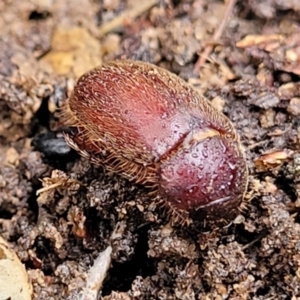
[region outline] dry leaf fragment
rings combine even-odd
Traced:
[[[256,159],[254,162],[258,172],[268,171],[269,170],[273,169],[278,168],[292,156],[294,152],[291,150],[285,149],[287,150],[283,150],[277,151],[263,155]]]
[[[279,34],[263,35],[249,34],[251,35],[248,35],[238,42],[237,42],[236,46],[242,48],[247,48],[252,46],[256,46],[261,49],[265,49],[267,51],[271,51],[280,45],[280,43],[284,40],[284,36]]]
[[[0,299],[7,300],[5,299],[14,300],[28,300],[32,299],[32,286],[28,279],[28,275],[24,266],[21,262],[18,257],[15,253],[9,246],[7,242],[0,236]]]
[[[300,114],[300,97],[295,97],[291,99],[287,108],[287,110],[291,115],[295,116],[299,116]]]
[[[300,97],[300,82],[289,82],[282,85],[278,88],[278,96],[279,96],[281,100],[289,100],[295,97]]]
[[[52,50],[42,59],[50,64],[57,74],[62,75],[72,74],[78,77],[87,71],[97,66],[101,65],[102,61],[101,56],[101,50],[99,41],[92,36],[86,29],[78,27],[73,27],[69,28],[60,28],[55,31],[52,40]]]
[[[287,72],[291,72],[295,74],[300,75],[300,32],[296,32],[288,35],[279,34],[263,35],[248,35],[238,42],[235,46],[246,49],[249,54],[256,58],[263,60],[263,64],[275,70],[282,70]]]

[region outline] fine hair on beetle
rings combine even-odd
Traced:
[[[182,223],[207,223],[221,220],[230,221],[238,214],[247,188],[248,172],[245,158],[237,132],[231,122],[225,115],[213,108],[209,101],[181,78],[164,69],[148,63],[128,60],[108,62],[88,72],[79,78],[65,108],[64,117],[66,124],[77,129],[65,135],[66,142],[74,149],[93,163],[102,165],[108,170],[136,183],[141,184],[157,194],[171,211],[171,218]]]

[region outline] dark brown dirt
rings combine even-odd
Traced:
[[[111,263],[99,294],[104,299],[300,299],[300,126],[300,6],[297,1],[236,1],[219,39],[213,37],[222,22],[227,6],[222,1],[212,0],[180,1],[162,0],[133,17],[128,11],[136,11],[138,1],[105,0],[17,1],[3,0],[0,6],[0,235],[11,243],[16,253],[25,265],[34,289],[33,299],[78,299],[85,282],[88,270],[97,256],[111,244],[112,248]],[[66,101],[79,75],[95,66],[114,58],[124,58],[147,61],[166,68],[182,77],[201,92],[229,117],[239,132],[245,151],[249,167],[249,186],[245,201],[246,207],[230,226],[213,231],[196,233],[185,227],[171,227],[168,223],[168,216],[152,203],[151,198],[141,186],[136,186],[116,175],[109,174],[73,152],[65,144],[61,133],[64,127],[57,116],[58,108]],[[193,73],[198,57],[207,51],[207,47],[212,48],[208,57],[200,67],[200,73]],[[118,26],[105,26],[124,12],[128,13]],[[117,225],[122,224],[122,229],[112,237]]]

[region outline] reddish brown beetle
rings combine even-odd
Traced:
[[[241,203],[247,186],[247,168],[237,133],[229,119],[213,108],[205,98],[198,93],[183,80],[166,70],[144,62],[124,61],[112,61],[81,76],[68,102],[67,114],[72,125],[79,128],[74,136],[66,135],[66,139],[69,145],[94,162],[103,165],[111,171],[119,173],[128,179],[156,190],[163,200],[178,214],[186,217],[188,212],[192,219],[210,220],[219,219],[230,219],[236,215],[237,209]]]

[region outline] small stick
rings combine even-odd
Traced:
[[[221,23],[215,32],[213,38],[213,42],[217,42],[220,39],[223,32],[226,24],[228,20],[230,14],[235,4],[236,0],[229,0],[226,11]],[[211,43],[211,44],[206,46],[203,52],[199,57],[196,63],[195,64],[193,72],[195,74],[199,74],[199,72],[201,68],[214,48],[213,44]]]
[[[138,16],[145,12],[158,3],[159,0],[149,0],[145,1],[146,0],[138,2],[137,3],[133,8],[128,9],[124,11],[118,16],[110,21],[101,25],[99,28],[99,36],[102,37],[102,36],[118,27],[122,26],[128,19],[132,20],[136,18]]]

